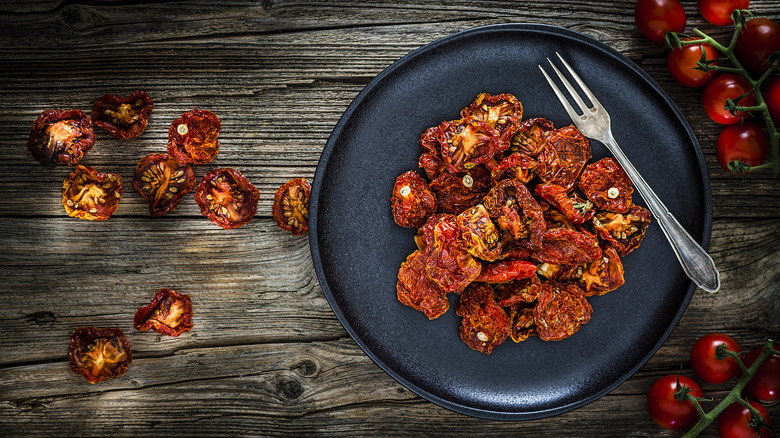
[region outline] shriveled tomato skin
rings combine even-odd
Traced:
[[[42,164],[48,167],[53,167],[58,164],[76,165],[92,147],[96,137],[87,115],[79,110],[62,111],[58,110],[48,110],[42,112],[31,125],[29,138],[27,146],[35,159]]]
[[[495,300],[492,288],[486,284],[476,282],[469,285],[462,294],[456,308],[456,314],[462,317],[460,332],[461,339],[472,349],[489,355],[494,348],[504,342],[510,335],[512,331],[511,319]]]
[[[593,202],[599,209],[620,213],[626,213],[632,205],[633,184],[626,173],[614,158],[608,157],[588,165],[584,170],[578,184],[580,188],[589,200]]]
[[[132,362],[132,354],[129,342],[121,329],[115,328],[82,327],[75,330],[71,337],[68,352],[70,367],[73,373],[81,375],[90,383],[95,383],[113,378],[125,374],[128,367]]]
[[[391,208],[394,220],[399,226],[418,228],[422,226],[430,215],[435,212],[437,206],[436,197],[423,177],[414,171],[407,171],[397,177],[393,189],[391,199]]]
[[[93,105],[91,116],[92,123],[107,130],[115,139],[132,139],[138,137],[145,129],[148,124],[148,119],[154,107],[153,102],[146,92],[139,90],[125,97],[110,94],[100,97]]]
[[[410,254],[399,270],[397,288],[397,299],[403,304],[421,312],[430,319],[434,319],[445,313],[449,308],[449,303],[446,297],[446,293],[427,275],[425,257],[421,251],[417,250]]]
[[[276,191],[272,208],[272,213],[274,220],[279,227],[289,232],[293,235],[305,235],[308,231],[308,206],[310,197],[311,187],[308,181],[304,178],[294,178],[284,184]]]
[[[201,209],[201,213],[214,223],[225,229],[230,229],[242,227],[251,221],[255,215],[260,194],[259,190],[246,179],[239,171],[229,168],[219,168],[205,175],[195,191],[195,201]]]
[[[176,337],[187,331],[191,330],[194,326],[192,320],[193,312],[191,300],[190,296],[170,289],[163,288],[158,291],[155,296],[150,305],[139,308],[134,317],[134,326],[137,330],[144,331],[153,330],[158,333],[172,337]]]
[[[196,164],[206,164],[212,161],[219,153],[219,141],[218,136],[221,129],[221,122],[215,114],[206,110],[194,109],[184,113],[172,122],[169,128],[169,133],[167,149],[169,154],[175,157],[178,162]]]
[[[79,164],[63,182],[62,204],[69,216],[86,220],[95,220],[99,221],[106,220],[116,211],[123,194],[122,178],[119,174],[102,173],[91,167]]]
[[[589,140],[575,127],[573,125],[550,131],[545,134],[545,140],[542,149],[537,158],[539,164],[537,173],[542,182],[554,184],[564,187],[567,193],[573,189],[581,173],[591,156],[591,149]]]
[[[540,339],[547,341],[557,341],[570,336],[579,330],[581,326],[589,321],[592,313],[592,307],[587,301],[581,289],[575,283],[559,283],[552,281],[542,283],[538,299],[538,303],[534,309],[534,319]]]
[[[162,216],[176,209],[185,195],[194,189],[196,181],[192,168],[189,164],[177,162],[173,157],[166,153],[160,154],[149,154],[140,160],[134,173],[132,189],[149,203],[149,211],[151,216],[156,217]]]

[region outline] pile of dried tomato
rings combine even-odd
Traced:
[[[410,170],[396,178],[390,203],[396,224],[419,229],[415,239],[418,247],[398,269],[397,300],[435,319],[449,309],[448,292],[460,295],[456,313],[463,318],[459,336],[472,349],[489,354],[509,337],[517,343],[534,335],[545,341],[561,340],[575,333],[591,317],[592,309],[586,297],[610,292],[624,283],[621,258],[640,246],[650,221],[650,212],[632,202],[633,185],[623,169],[610,157],[591,163],[590,142],[573,126],[558,128],[542,117],[522,121],[523,107],[513,94],[481,95],[460,113],[460,118],[427,129],[419,138],[423,151],[418,161],[426,176]]]

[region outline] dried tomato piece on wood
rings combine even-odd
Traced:
[[[311,186],[305,178],[297,178],[291,180],[284,184],[276,191],[272,208],[272,214],[274,219],[278,226],[294,235],[302,235],[308,233],[308,208],[311,190]]]
[[[503,180],[493,187],[483,199],[483,203],[491,218],[495,219],[500,228],[509,231],[515,240],[528,239],[530,248],[536,248],[540,246],[546,229],[542,209],[523,183],[517,180]]]
[[[487,93],[481,93],[477,97],[470,105],[462,110],[460,116],[465,119],[470,117],[487,123],[492,128],[498,130],[502,142],[509,142],[517,130],[523,115],[523,109],[521,104],[514,95],[508,94],[491,95]]]
[[[502,247],[499,233],[495,225],[490,218],[486,210],[482,204],[477,205],[459,214],[456,219],[458,227],[461,232],[461,237],[465,243],[468,250],[472,255],[483,260],[490,261],[494,261],[501,255]]]
[[[150,215],[154,217],[158,217],[175,210],[185,195],[194,189],[196,181],[193,170],[189,164],[180,163],[167,153],[149,154],[140,160],[134,173],[132,189],[148,202]]]
[[[489,285],[482,283],[473,283],[467,287],[460,297],[455,313],[463,318],[460,328],[460,337],[470,348],[489,355],[494,348],[504,342],[511,332],[512,328],[511,322],[505,310],[499,306],[494,297],[493,290]]]
[[[92,147],[96,137],[87,115],[79,110],[60,111],[56,110],[48,110],[42,112],[31,125],[29,138],[27,146],[35,159],[42,164],[48,167],[53,167],[58,164],[76,165],[81,159]]]
[[[87,220],[106,220],[116,211],[123,194],[122,178],[119,174],[101,173],[91,167],[79,164],[68,177],[64,180],[63,185],[62,203],[69,216]]]
[[[500,307],[508,307],[516,304],[532,302],[536,300],[541,286],[538,276],[534,275],[529,277],[498,284],[495,288],[495,296]]]
[[[192,329],[193,325],[192,319],[193,313],[192,304],[189,295],[172,290],[163,288],[158,291],[149,306],[139,308],[134,317],[134,327],[138,330],[143,331],[147,331],[151,329],[160,334],[176,337],[183,333]]]
[[[491,187],[490,180],[490,173],[481,165],[464,172],[456,173],[443,172],[435,179],[431,182],[430,187],[436,195],[438,211],[453,214],[457,214],[479,203]]]
[[[461,236],[461,232],[457,225],[456,216],[448,214],[437,214],[431,216],[422,228],[422,239],[424,243],[427,274],[444,292],[460,292],[479,275],[481,268],[481,263],[468,252],[466,245]]]
[[[154,106],[152,101],[146,92],[138,90],[126,97],[122,97],[111,94],[100,97],[93,105],[91,116],[92,123],[107,130],[115,139],[132,139],[137,137],[143,132],[147,125],[149,116]]]
[[[202,214],[212,222],[226,229],[238,228],[250,222],[255,215],[260,194],[259,190],[246,179],[239,171],[229,168],[219,168],[205,175],[195,191],[195,200],[200,208]]]
[[[573,189],[581,172],[591,156],[590,142],[573,125],[547,132],[540,152],[537,158],[539,165],[537,172],[542,181],[562,186],[567,192]]]
[[[553,264],[581,264],[593,261],[601,257],[602,251],[599,245],[597,238],[586,233],[565,228],[556,228],[548,230],[544,233],[542,246],[534,252],[533,258],[541,262]]]
[[[506,149],[507,143],[501,141],[498,131],[490,127],[487,123],[474,119],[468,118],[442,123],[439,127],[439,141],[441,145],[441,154],[448,171],[452,173],[462,172],[488,160],[498,153]]]
[[[391,208],[394,220],[399,226],[419,228],[424,224],[428,217],[435,212],[437,207],[436,198],[424,178],[414,171],[408,171],[397,177],[393,188],[391,199]]]
[[[132,355],[129,343],[121,329],[113,328],[82,327],[75,330],[71,337],[68,352],[70,367],[73,373],[81,375],[90,383],[96,383],[105,380],[111,379],[124,374],[132,361]]]
[[[579,330],[581,326],[590,320],[592,308],[586,299],[581,289],[574,283],[559,283],[552,281],[543,282],[538,298],[538,302],[534,310],[534,321],[540,339],[547,341],[557,341],[570,336]]]
[[[612,246],[607,245],[601,258],[589,263],[584,270],[579,280],[584,285],[584,292],[586,296],[602,295],[619,287],[624,284],[624,268],[617,252]]]
[[[637,205],[632,205],[629,209],[627,213],[615,213],[603,211],[597,213],[592,219],[593,224],[600,237],[613,246],[617,251],[620,256],[625,256],[638,247],[641,243],[645,235],[651,221],[651,215],[649,211],[644,208]]]
[[[178,162],[194,164],[205,164],[210,162],[219,154],[219,142],[218,137],[221,127],[221,122],[215,114],[206,110],[194,109],[183,114],[172,122],[169,129],[169,134],[167,150]]]
[[[586,166],[579,180],[579,186],[587,198],[591,201],[600,209],[620,213],[626,213],[632,204],[633,183],[614,158],[605,158]]]
[[[501,261],[483,264],[480,274],[474,281],[488,283],[503,283],[515,280],[532,277],[536,274],[537,269],[536,265],[530,262],[521,260],[514,260],[510,261]]]
[[[533,158],[537,157],[541,151],[545,140],[545,134],[554,129],[553,123],[544,118],[534,118],[525,121],[519,126],[518,130],[511,140],[509,151],[512,153],[518,153]]]
[[[426,270],[426,259],[422,252],[418,250],[410,254],[399,270],[397,288],[397,297],[400,302],[423,313],[430,319],[434,319],[445,313],[449,307],[449,303],[446,297],[446,293],[439,288],[437,284],[428,277]]]

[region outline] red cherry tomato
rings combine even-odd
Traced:
[[[647,397],[648,412],[655,422],[665,429],[684,429],[692,426],[699,420],[699,415],[693,404],[687,400],[681,402],[675,396],[678,386],[679,377],[679,387],[690,387],[690,394],[697,397],[703,397],[702,391],[697,383],[688,377],[675,375],[668,375],[657,380],[651,387]]]
[[[726,382],[736,376],[740,371],[736,360],[730,357],[723,359],[716,359],[716,350],[720,345],[725,344],[726,348],[737,353],[741,353],[741,348],[735,340],[726,334],[720,333],[712,333],[703,336],[696,341],[693,346],[690,353],[690,361],[691,367],[698,377],[707,382],[717,384]]]
[[[655,42],[665,43],[665,34],[671,31],[678,32],[683,32],[685,27],[687,17],[683,8],[678,0],[638,0],[635,9],[635,22],[640,32],[649,39]]]
[[[780,355],[773,354],[764,361],[744,389],[744,393],[763,403],[771,403],[780,400]],[[749,368],[755,361],[760,354],[762,347],[758,347],[743,358],[744,365]]]
[[[771,117],[775,125],[780,125],[780,75],[768,83],[765,89],[763,96]]]
[[[742,124],[729,126],[725,127],[719,136],[716,145],[716,155],[721,166],[727,171],[732,172],[728,165],[733,161],[741,161],[752,166],[763,164],[768,156],[769,144],[767,137],[760,127],[754,123],[750,122],[743,122]]]
[[[706,86],[703,91],[702,99],[705,111],[711,119],[717,123],[728,125],[741,122],[748,114],[744,112],[738,112],[736,116],[732,114],[724,108],[727,99],[735,100],[739,97],[751,91],[752,89],[746,80],[734,73],[723,73],[718,75],[710,82]],[[736,102],[739,106],[751,106],[755,105],[755,98],[751,94]]]
[[[746,407],[736,402],[727,407],[718,417],[718,428],[719,436],[723,438],[751,438],[759,436],[750,424],[751,418],[751,413]],[[749,400],[750,405],[757,409],[767,425],[771,425],[771,419],[765,408],[760,404],[753,400]],[[770,438],[770,431],[767,427],[763,427],[760,433],[760,438]]]
[[[765,72],[770,66],[768,59],[771,54],[780,50],[780,25],[772,20],[765,18],[756,18],[747,22],[745,27],[741,32],[734,48],[736,56],[743,65],[756,72]]]
[[[698,0],[698,7],[705,19],[711,23],[720,26],[732,24],[733,22],[731,18],[732,12],[736,9],[747,9],[751,0]]]
[[[715,76],[716,72],[712,70],[705,72],[697,68],[697,63],[701,58],[703,48],[707,60],[713,60],[717,59],[717,53],[711,45],[707,44],[691,45],[680,48],[676,47],[668,53],[667,60],[667,66],[670,73],[675,80],[681,84],[688,87],[698,87],[703,86],[707,83]],[[686,38],[685,41],[694,40],[691,38]]]

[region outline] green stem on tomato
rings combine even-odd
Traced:
[[[746,367],[737,353],[730,351],[725,351],[728,355],[736,360],[741,370],[743,370],[743,376],[725,398],[709,412],[705,413],[701,407],[697,398],[687,393],[686,397],[694,406],[700,414],[700,420],[682,438],[696,437],[720,415],[727,407],[736,402],[746,406],[757,419],[759,417],[758,411],[747,402],[741,395],[742,392],[763,362],[771,355],[777,352],[774,348],[774,341],[770,338],[765,344],[759,355],[753,364],[748,368]]]

